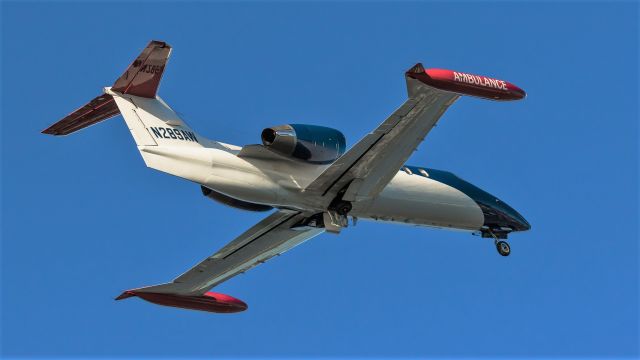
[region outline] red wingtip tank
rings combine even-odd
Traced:
[[[406,72],[406,76],[420,81],[427,85],[443,90],[465,95],[473,96],[492,100],[505,101],[523,99],[526,95],[525,91],[513,84],[506,81],[489,77],[443,69],[425,69],[420,62]]]
[[[189,296],[175,294],[144,292],[132,290],[127,290],[115,299],[120,300],[135,296],[139,297],[149,302],[161,305],[196,310],[218,313],[233,313],[245,311],[248,307],[246,303],[236,298],[221,293],[208,292],[201,295]]]

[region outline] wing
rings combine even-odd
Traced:
[[[356,201],[375,197],[393,178],[418,145],[435,125],[439,119],[452,103],[461,95],[466,95],[499,101],[521,100],[527,95],[523,90],[511,83],[499,79],[442,69],[425,69],[419,62],[405,73],[409,99],[376,129],[365,137],[327,169],[305,189],[306,192],[323,196],[326,203],[341,195],[343,200]]]
[[[308,192],[324,196],[330,201],[341,191],[346,190],[343,196],[343,200],[356,201],[374,197],[389,183],[419,144],[434,126],[438,120],[447,109],[460,95],[439,89],[427,85],[407,75],[406,78],[409,95],[409,99],[372,132],[367,135],[352,148],[329,167],[304,190]],[[406,74],[415,71],[425,71],[419,63]]]
[[[324,229],[300,225],[308,218],[298,211],[286,210],[280,210],[270,215],[229,243],[221,249],[169,283],[130,290],[124,293],[157,293],[184,296],[196,296],[204,294],[211,288],[229,279],[234,276],[262,263],[277,255],[281,254],[324,231]]]

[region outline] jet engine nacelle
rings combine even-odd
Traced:
[[[346,141],[344,136],[340,131],[330,128],[315,125],[293,124],[288,124],[267,128],[262,131],[261,137],[263,145],[283,155],[293,157],[307,162],[320,164],[333,162],[337,159],[345,152],[346,146]]]

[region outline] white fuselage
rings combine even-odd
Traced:
[[[284,157],[268,158],[247,158],[237,156],[239,148],[230,146],[224,149],[192,149],[196,152],[206,151],[198,176],[189,178],[211,189],[237,199],[248,202],[269,205],[280,208],[291,208],[307,211],[324,211],[317,199],[304,193],[303,189],[330,165],[318,165]],[[423,176],[411,175],[403,171],[399,171],[378,196],[373,199],[354,203],[350,215],[358,218],[473,231],[479,229],[483,224],[484,217],[482,211],[475,201],[462,192],[450,186]],[[190,174],[194,168],[189,168]]]

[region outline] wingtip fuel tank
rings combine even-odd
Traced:
[[[120,300],[135,296],[152,303],[160,305],[188,309],[219,313],[233,313],[245,311],[249,306],[243,301],[228,295],[212,292],[207,292],[201,295],[183,295],[167,293],[157,293],[132,290],[127,290],[115,299]]]
[[[525,98],[527,94],[521,88],[509,82],[489,77],[450,70],[442,69],[425,69],[420,62],[406,72],[406,76],[420,81],[425,84],[435,88],[460,94],[501,101],[518,100]]]

